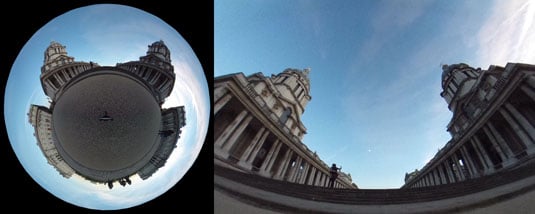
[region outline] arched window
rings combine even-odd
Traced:
[[[282,125],[284,125],[288,119],[288,118],[291,114],[292,112],[290,107],[287,107],[282,114],[280,118],[280,121]]]

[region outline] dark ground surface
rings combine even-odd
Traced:
[[[131,167],[140,161],[144,161],[143,166],[148,160],[145,156],[152,156],[152,148],[156,146],[161,117],[160,108],[155,99],[142,85],[126,77],[112,74],[101,74],[96,76],[91,76],[78,82],[67,90],[59,99],[53,110],[53,124],[59,144],[70,157],[64,159],[72,166],[77,166],[68,162],[73,160],[87,168],[110,171]],[[101,121],[100,119],[105,113],[114,120]]]

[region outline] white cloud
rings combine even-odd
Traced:
[[[508,62],[514,62],[533,63],[535,60],[535,29],[535,1],[511,0],[513,1],[496,1],[489,17],[478,32],[479,44],[478,57],[479,55],[479,64],[484,66],[495,65],[499,65],[503,66]]]

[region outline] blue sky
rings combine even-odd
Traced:
[[[131,7],[115,5],[94,5],[70,11],[52,20],[36,32],[19,53],[10,73],[6,88],[4,104],[4,114],[10,142],[20,162],[33,179],[48,191],[65,201],[83,207],[95,209],[119,209],[138,205],[159,196],[177,183],[191,166],[199,153],[206,136],[210,111],[209,89],[200,63],[188,43],[170,26],[155,16]],[[175,149],[164,167],[159,169],[152,177],[144,182],[136,176],[132,180],[132,185],[124,187],[119,186],[110,190],[105,185],[94,185],[76,176],[65,180],[53,167],[49,165],[36,144],[33,127],[29,124],[27,114],[30,104],[49,106],[39,81],[40,69],[44,60],[44,52],[51,41],[57,41],[66,46],[68,54],[74,57],[75,61],[96,62],[100,65],[113,66],[117,63],[138,60],[140,56],[145,55],[149,45],[158,40],[163,40],[170,50],[172,63],[176,74],[175,85],[171,94],[162,107],[185,106],[186,116],[186,124]]]
[[[246,75],[261,71],[267,76],[281,72],[286,68],[311,68],[311,101],[307,106],[302,119],[308,130],[303,141],[311,150],[316,151],[327,164],[335,163],[342,166],[344,171],[350,173],[355,183],[361,188],[398,188],[403,185],[405,173],[423,167],[450,138],[445,128],[451,117],[446,102],[438,95],[441,91],[441,64],[467,63],[474,67],[485,69],[492,64],[503,66],[508,62],[535,63],[535,1],[460,1],[415,0],[399,1],[358,1],[346,0],[334,1],[252,1],[230,0],[215,2],[215,49],[214,76],[242,72]]]

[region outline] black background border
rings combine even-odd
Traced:
[[[0,54],[0,70],[2,74],[1,83],[3,91],[2,96],[2,103],[9,72],[19,52],[25,44],[37,30],[56,17],[73,9],[85,6],[108,3],[125,5],[137,8],[156,16],[175,28],[193,49],[200,61],[208,81],[210,100],[213,96],[213,74],[214,38],[213,34],[214,24],[214,16],[213,1],[188,1],[184,6],[176,6],[179,2],[153,0],[140,2],[136,1],[37,1],[33,3],[22,1],[14,1],[2,7],[2,34],[3,42]],[[195,210],[195,212],[213,212],[213,145],[211,141],[213,137],[212,128],[213,118],[211,113],[206,140],[200,153],[193,165],[181,180],[172,188],[160,196],[141,205],[119,211],[128,212],[164,210],[175,212]],[[82,208],[63,201],[48,192],[35,182],[24,169],[16,157],[8,139],[4,122],[2,124],[1,135],[3,139],[1,143],[0,154],[2,161],[2,179],[4,197],[2,209],[20,211],[36,209],[40,211],[53,210],[68,210],[86,212],[97,211]],[[2,122],[4,119],[4,111],[2,106]]]

